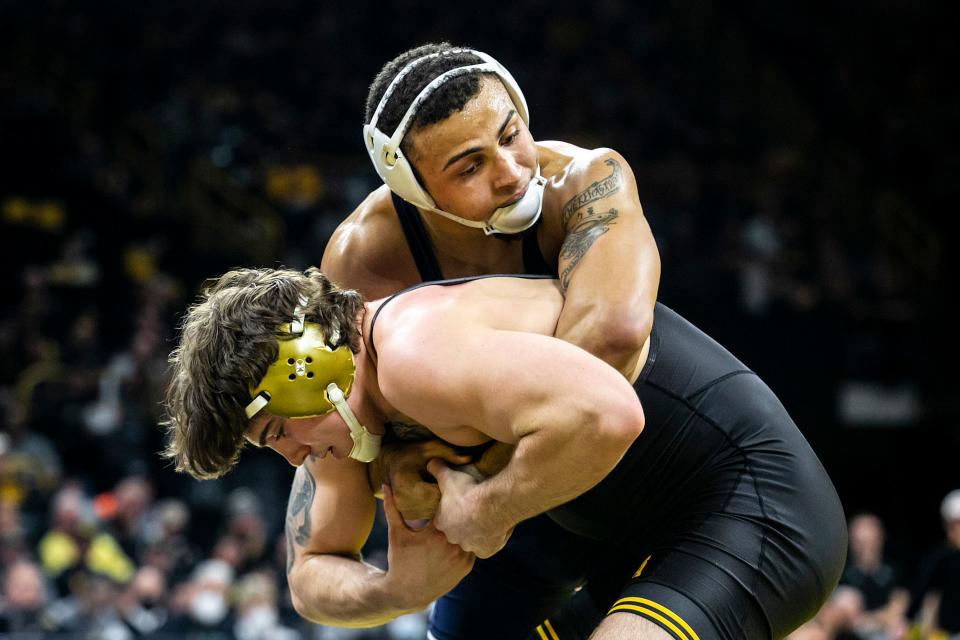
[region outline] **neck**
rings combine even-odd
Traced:
[[[518,242],[520,236],[486,236],[482,230],[464,226],[430,211],[418,209],[424,224],[446,277],[504,272],[506,267],[517,268],[522,265],[522,251]],[[518,265],[510,264],[511,257],[521,261]]]
[[[876,570],[881,564],[881,559],[880,555],[874,555],[870,554],[868,555],[862,555],[854,560],[855,565],[862,570],[872,572]]]
[[[485,234],[482,229],[469,227],[447,218],[433,211],[417,207],[417,211],[436,245],[438,237],[441,241],[440,244],[455,247],[463,243],[475,242],[477,238],[484,238]]]
[[[364,312],[361,321],[361,332],[360,351],[355,355],[356,369],[354,386],[361,394],[358,404],[364,414],[362,421],[372,433],[380,434],[384,433],[384,425],[387,416],[394,412],[393,407],[386,400],[380,388],[377,373],[377,367],[374,354],[371,348],[370,333],[373,316],[386,299],[381,299],[376,301],[364,303]]]

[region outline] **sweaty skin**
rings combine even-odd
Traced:
[[[547,181],[538,241],[545,259],[556,264],[566,301],[554,335],[584,348],[635,380],[643,364],[638,350],[649,335],[660,275],[659,253],[642,212],[632,171],[620,155],[609,149],[586,150],[563,142],[535,143],[498,79],[485,79],[480,93],[462,111],[441,122],[409,134],[412,159],[438,206],[475,220],[486,219],[493,209],[514,197],[519,185],[530,179],[537,161]],[[386,185],[371,193],[332,235],[320,266],[334,280],[371,298],[386,296],[421,280],[405,239]],[[523,272],[522,243],[493,238],[431,213],[421,213],[442,271],[447,278],[497,273]],[[422,467],[392,474],[402,513],[429,513],[439,501],[438,488],[414,482]],[[500,469],[510,449],[496,446],[484,455],[501,460],[487,465],[489,471]],[[375,468],[374,488],[388,474]],[[405,460],[412,465],[416,455]]]
[[[312,620],[344,626],[369,626],[424,606],[454,586],[471,569],[474,555],[487,557],[503,546],[515,524],[580,495],[608,474],[643,428],[643,413],[633,389],[623,376],[586,352],[550,336],[564,303],[557,281],[495,278],[448,287],[424,287],[393,300],[379,317],[376,329],[377,363],[370,356],[369,318],[380,302],[369,303],[351,405],[361,421],[370,425],[398,421],[425,425],[435,436],[458,446],[473,446],[493,439],[517,446],[503,471],[482,482],[430,461],[443,490],[439,515],[423,529],[413,530],[403,523],[388,488],[383,489],[389,529],[388,571],[363,564],[358,555],[373,522],[374,500],[365,466],[344,456],[348,445],[339,438],[348,430],[338,414],[299,419],[253,418],[247,437],[277,450],[293,462],[300,460],[287,519],[288,547],[292,560],[288,576],[298,613]],[[410,377],[411,369],[424,374]]]
[[[650,332],[660,276],[659,254],[642,209],[633,172],[621,155],[610,149],[585,149],[562,142],[534,142],[498,79],[486,78],[478,95],[448,119],[408,134],[413,162],[428,191],[442,208],[470,219],[486,220],[497,206],[507,203],[533,172],[537,161],[546,182],[541,223],[536,233],[543,256],[555,265],[564,289],[565,302],[554,335],[597,355],[632,380],[639,374],[639,352]],[[369,299],[380,298],[421,281],[387,189],[384,185],[370,194],[334,232],[322,258],[321,269],[341,285],[356,289]],[[501,273],[523,273],[522,242],[492,237],[429,212],[420,213],[445,278]],[[448,166],[446,162],[469,150],[475,150]]]
[[[585,149],[560,141],[535,142],[497,79],[487,78],[480,93],[452,118],[408,134],[413,162],[434,199],[448,211],[477,220],[487,219],[495,207],[509,201],[538,164],[547,181],[537,238],[543,255],[561,277],[563,302],[549,332],[600,357],[633,381],[643,364],[641,350],[650,332],[660,276],[659,254],[643,212],[632,170],[622,156],[610,149]],[[382,298],[421,281],[387,188],[383,186],[369,194],[335,231],[324,253],[320,268],[341,285],[358,290],[368,299]],[[523,271],[522,242],[488,236],[431,213],[420,212],[444,278]],[[414,453],[385,467],[374,465],[362,491],[376,490],[388,477],[404,515],[411,519],[434,513],[440,501],[439,485],[424,481],[426,455]],[[312,606],[322,594],[316,591],[325,562],[317,560],[328,548],[360,550],[358,545],[332,537],[329,546],[314,543],[326,534],[316,533],[299,553],[311,560],[296,563],[290,575],[291,590],[301,612],[323,618]],[[342,625],[387,620],[405,610],[403,601],[397,609],[372,593],[369,600],[350,600],[340,616]],[[395,529],[390,518],[390,543],[414,544],[431,560],[450,559],[446,538],[429,535],[415,536],[405,529]],[[513,445],[497,443],[476,464],[488,476],[507,465]],[[434,579],[439,584],[455,583],[469,570],[454,561],[446,573],[425,559],[423,582]],[[434,591],[426,587],[413,608],[425,607]],[[454,464],[452,449],[437,457]],[[448,166],[448,160],[466,150],[474,150]],[[338,524],[324,521],[336,534]],[[409,571],[421,572],[411,560]],[[326,491],[336,491],[335,482]]]

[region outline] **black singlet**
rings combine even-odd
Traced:
[[[835,491],[818,459],[774,394],[752,371],[712,339],[664,305],[656,303],[648,361],[634,386],[647,418],[644,431],[610,473],[587,493],[547,512],[563,529],[622,551],[652,557],[640,583],[635,582],[619,596],[648,598],[653,588],[664,603],[685,599],[706,617],[697,623],[701,629],[716,628],[718,638],[781,636],[813,614],[839,579],[846,547],[844,515]],[[427,285],[451,286],[478,279],[474,277],[417,285],[396,295]],[[606,600],[615,599],[626,574],[618,578]],[[617,558],[618,568],[636,569]],[[376,314],[371,323],[370,343],[372,347]],[[665,589],[678,595],[672,599],[660,592]]]
[[[425,282],[444,280],[434,249],[417,208],[391,192],[391,197],[409,247],[418,269],[421,279]],[[524,273],[556,277],[555,270],[551,268],[540,251],[537,235],[542,217],[529,229],[522,233]]]
[[[780,637],[814,613],[838,581],[846,550],[845,518],[837,494],[818,459],[772,391],[738,359],[673,311],[657,302],[647,363],[634,386],[644,408],[646,428],[615,469],[591,491],[547,513],[563,529],[547,529],[546,515],[519,524],[506,548],[491,559],[478,561],[475,571],[438,604],[430,630],[436,637],[507,637],[503,628],[486,629],[490,616],[473,621],[474,631],[462,636],[471,619],[456,600],[491,602],[507,579],[519,580],[516,566],[555,539],[567,545],[563,553],[548,554],[530,567],[570,565],[587,540],[622,550],[616,554],[602,554],[611,564],[600,562],[590,579],[591,599],[630,608],[637,599],[653,600],[691,622],[706,637],[730,639]],[[473,276],[444,282],[435,253],[417,208],[391,194],[403,230],[423,283],[395,295],[431,283],[449,286],[477,279]],[[556,277],[538,249],[537,223],[522,236],[525,272]],[[545,604],[539,600],[520,597],[503,611],[504,621],[515,619],[523,629],[522,611]],[[646,558],[625,590],[620,587],[637,565],[628,561],[637,551]],[[378,315],[389,300],[379,307],[371,322],[370,345],[375,357],[373,329]],[[558,584],[570,576],[550,576]]]

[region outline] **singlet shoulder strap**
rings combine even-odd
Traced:
[[[391,197],[409,248],[413,257],[422,281],[431,281],[442,280],[443,276],[431,242],[416,207],[415,207],[392,192]]]
[[[524,270],[526,274],[543,275],[554,277],[557,275],[555,271],[547,262],[544,258],[541,251],[538,240],[538,230],[542,221],[541,217],[533,227],[524,232],[522,243]]]
[[[487,274],[489,275],[470,276],[452,279],[419,283],[391,295],[378,307],[371,320],[369,338],[369,348],[375,364],[378,358],[375,343],[375,328],[377,320],[381,312],[387,305],[399,296],[422,287],[429,286],[452,286],[481,279],[505,277],[531,279],[551,279],[551,276],[539,274]]]

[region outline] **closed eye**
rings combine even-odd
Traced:
[[[259,438],[255,441],[251,440],[251,443],[260,448],[266,447],[268,438],[273,438],[275,441],[283,428],[283,424],[281,421],[278,429],[277,434],[271,435],[270,432],[275,423],[274,418],[270,418],[262,430],[261,430]]]
[[[480,164],[480,160],[474,160],[464,169],[457,173],[459,176],[464,177],[468,176],[476,172],[479,168]]]

